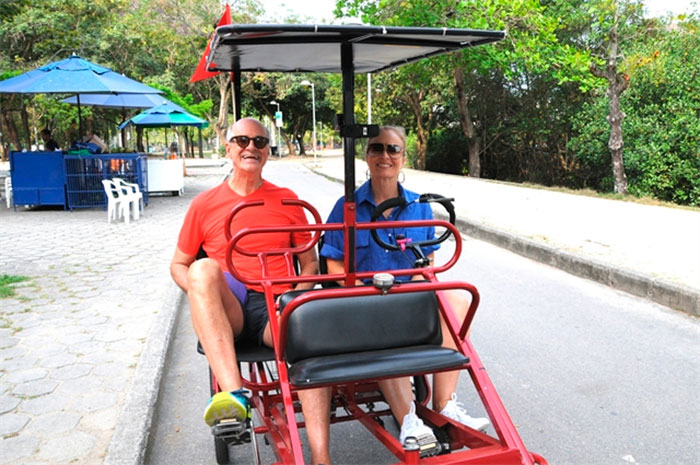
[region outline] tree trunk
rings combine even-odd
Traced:
[[[214,126],[216,132],[220,143],[223,147],[228,141],[226,139],[226,133],[228,129],[229,100],[231,93],[229,77],[229,73],[223,73],[216,77],[219,85],[220,99],[219,114]]]
[[[623,156],[623,138],[621,124],[625,116],[620,107],[620,95],[624,89],[620,90],[621,85],[617,82],[611,84],[608,90],[608,94],[610,102],[610,113],[608,117],[608,121],[611,127],[611,131],[609,141],[609,148],[611,155],[614,180],[614,189],[615,193],[626,195],[628,194],[628,185],[625,170]]]
[[[610,40],[605,70],[592,63],[590,69],[593,75],[606,79],[608,83],[607,95],[609,99],[609,113],[606,118],[611,128],[608,146],[611,154],[615,193],[628,195],[628,185],[625,171],[623,155],[623,138],[621,124],[625,116],[620,107],[620,97],[629,85],[629,76],[618,72],[617,66],[619,42],[619,36],[617,27],[619,19],[616,5],[615,4],[614,21],[610,33]]]
[[[143,134],[144,130],[143,127],[137,126],[136,127],[136,134],[137,152],[144,153]]]
[[[427,164],[427,137],[430,127],[430,123],[429,121],[426,128],[422,115],[421,102],[424,96],[424,91],[422,91],[405,96],[413,112],[416,119],[417,151],[416,164],[415,168],[421,170],[426,170]]]
[[[476,132],[467,104],[467,100],[465,92],[466,88],[466,81],[463,69],[459,66],[455,66],[454,71],[454,77],[456,89],[458,111],[460,116],[460,121],[463,132],[468,141],[469,161],[469,167],[468,176],[473,177],[480,178],[480,155],[481,149],[480,144],[480,140]]]
[[[416,131],[417,135],[417,147],[416,168],[420,170],[426,170],[427,164],[427,139],[426,132],[423,126],[421,118],[417,123]]]
[[[29,125],[28,120],[29,120],[24,98],[21,96],[21,107],[20,112],[22,123],[24,129],[25,135],[26,149],[31,151],[31,137],[29,129]]]
[[[8,110],[6,111],[0,108],[0,127],[3,137],[3,146],[4,152],[3,156],[7,159],[9,159],[9,150],[18,150],[21,146],[17,129],[14,120],[12,116],[12,112]]]

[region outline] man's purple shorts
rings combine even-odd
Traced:
[[[237,297],[243,308],[247,301],[247,290],[245,286],[228,272],[223,272],[228,286],[236,297]]]

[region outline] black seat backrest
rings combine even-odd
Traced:
[[[289,364],[312,357],[425,345],[442,345],[442,339],[436,295],[432,292],[378,295],[317,300],[304,303],[291,314],[288,323],[285,357]]]

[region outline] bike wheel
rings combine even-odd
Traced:
[[[214,438],[215,452],[216,456],[216,460],[219,465],[226,465],[230,464],[229,451],[227,443],[222,439],[218,438]]]

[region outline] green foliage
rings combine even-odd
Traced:
[[[184,96],[179,95],[175,90],[165,85],[154,83],[150,83],[151,86],[159,90],[163,91],[163,97],[184,108],[188,112],[196,116],[203,118],[212,110],[213,102],[209,99],[196,103],[191,93]]]
[[[404,125],[409,132],[407,154],[414,167],[424,135],[427,139],[427,169],[466,174],[468,151],[455,91],[455,69],[463,69],[466,79],[464,98],[481,151],[481,176],[496,179],[612,191],[612,182],[608,137],[606,83],[589,72],[589,65],[606,54],[605,45],[615,3],[622,14],[619,70],[630,76],[630,86],[622,97],[625,159],[630,193],[691,205],[700,205],[700,84],[699,23],[697,13],[681,17],[679,21],[643,19],[640,0],[494,0],[468,1],[402,0],[338,0],[336,13],[363,17],[366,24],[506,30],[507,38],[496,44],[422,61],[372,76],[372,122]],[[165,91],[165,97],[213,123],[203,136],[214,135],[214,125],[232,110],[230,103],[219,107],[228,85],[226,75],[192,84],[188,81],[223,10],[220,0],[18,0],[0,3],[0,80],[75,53]],[[298,84],[305,78],[315,83],[317,121],[323,124],[325,139],[335,113],[343,112],[340,75],[271,73],[248,73],[243,76],[242,114],[270,118],[277,108],[268,102],[278,100],[284,115],[283,135],[311,141],[311,89]],[[63,147],[77,137],[77,107],[56,102],[66,96],[30,96],[0,95],[0,129],[5,147],[13,129],[22,146],[28,131],[31,143],[38,143],[38,130],[48,126]],[[107,137],[121,120],[137,113],[83,106],[83,123]],[[233,23],[256,23],[262,11],[256,0],[238,0],[232,4]],[[355,121],[367,121],[367,76],[356,76]],[[25,131],[22,116],[24,112],[30,127]]]
[[[467,174],[468,170],[468,162],[467,141],[462,131],[457,128],[443,128],[432,132],[428,152],[428,159],[427,170],[453,174]]]

